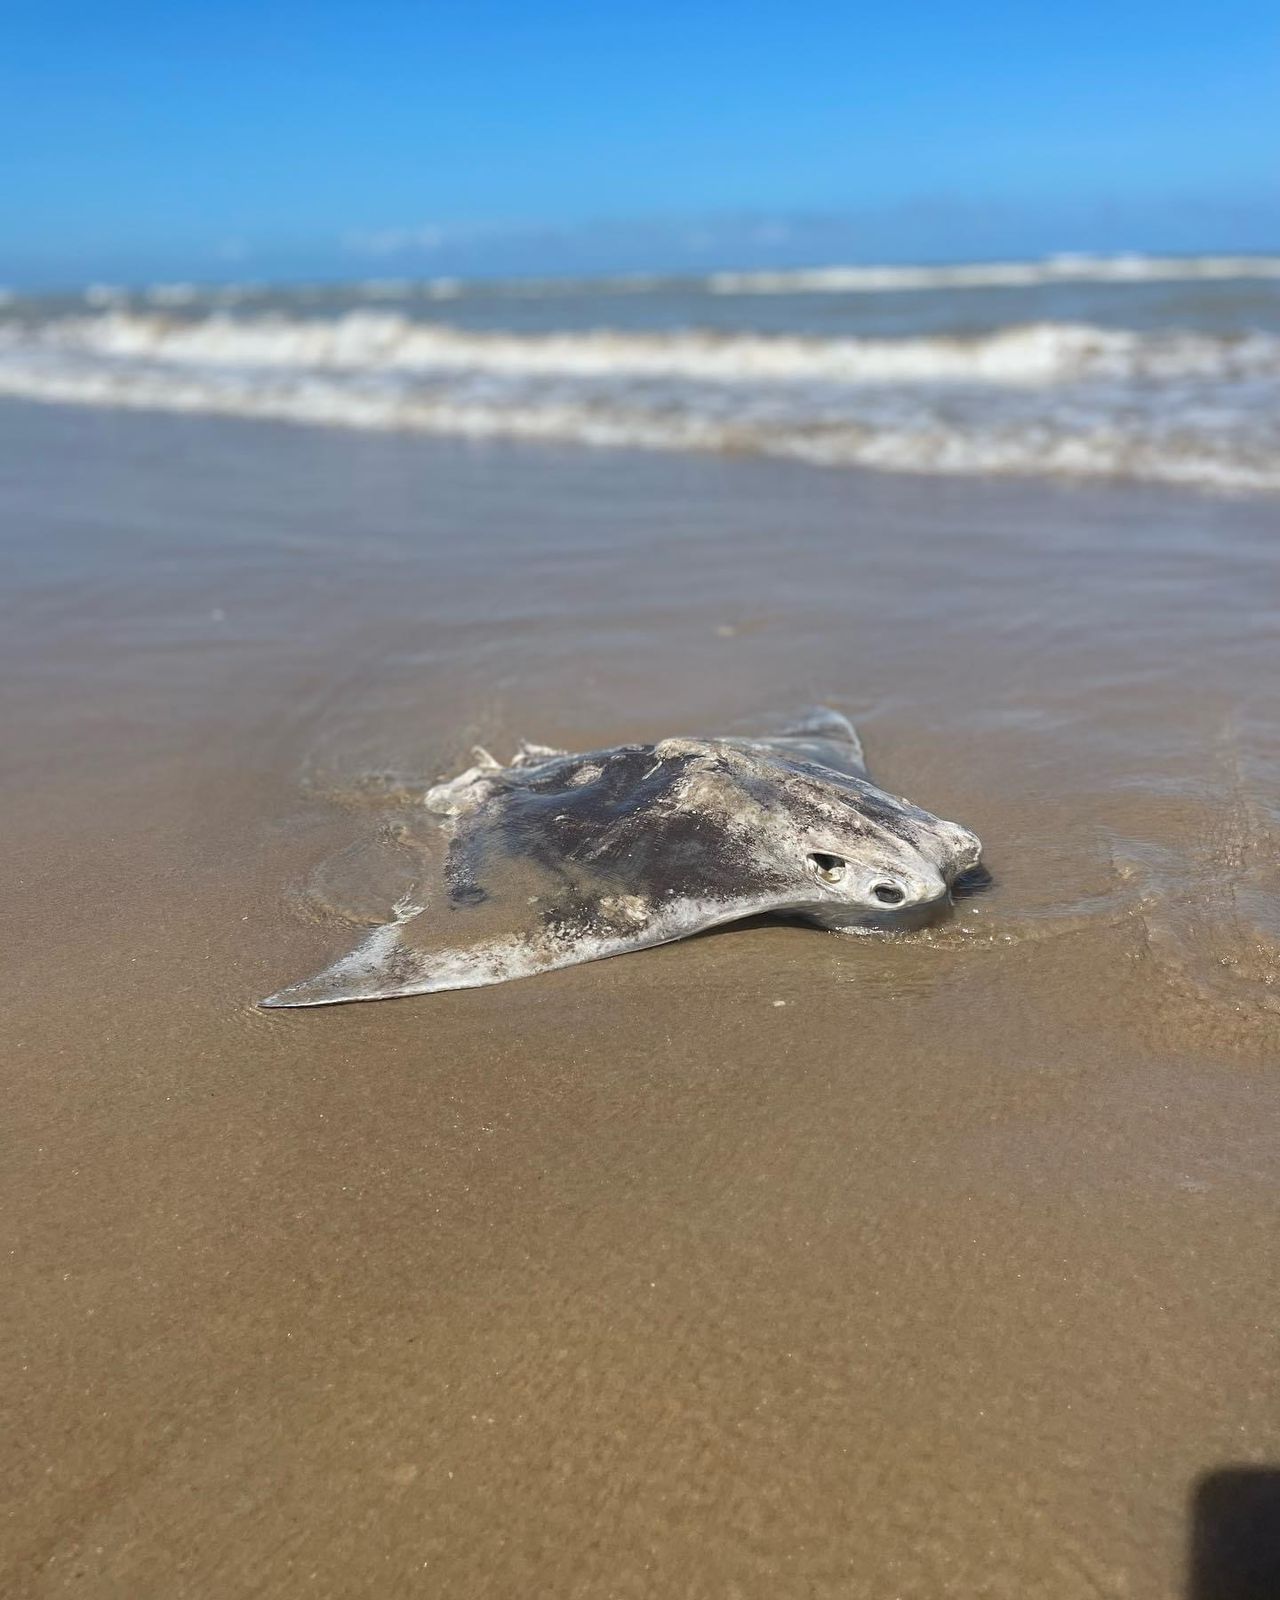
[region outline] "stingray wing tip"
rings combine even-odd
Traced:
[[[327,971],[313,977],[288,985],[257,1002],[258,1009],[279,1009],[313,1007],[339,1003],[345,1000],[364,998],[364,994],[347,992],[334,982],[333,975]]]
[[[273,1009],[296,1008],[326,1003],[322,1000],[299,991],[306,987],[301,985],[287,987],[256,1002],[258,1009]]]

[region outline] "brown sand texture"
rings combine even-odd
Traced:
[[[748,461],[492,446],[6,404],[0,417],[2,744],[6,888],[0,1594],[121,1600],[279,1596],[820,1600],[1236,1600],[1222,1573],[1249,1558],[1203,1519],[1255,1519],[1279,1461],[1280,663],[1275,502],[1140,490],[891,478]],[[256,1010],[255,1000],[340,954],[401,892],[409,815],[398,777],[456,772],[476,741],[507,754],[521,736],[574,749],[699,729],[819,701],[854,717],[878,782],[981,834],[993,883],[932,929],[886,940],[761,924],[491,989],[293,1013]]]

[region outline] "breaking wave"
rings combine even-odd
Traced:
[[[724,272],[712,275],[708,282],[712,292],[724,294],[866,293],[977,288],[1014,288],[1064,284],[1129,284],[1280,280],[1280,256],[1218,255],[1179,258],[1133,254],[1114,256],[1063,254],[1041,260],[926,266],[842,266],[784,271]]]
[[[347,288],[365,300],[409,299],[452,300],[463,298],[535,300],[544,298],[642,296],[673,291],[729,296],[829,294],[847,295],[978,289],[1017,289],[1075,285],[1136,285],[1280,282],[1280,256],[1236,253],[1178,257],[1141,254],[1098,255],[1080,252],[1055,254],[1041,259],[941,264],[836,265],[823,267],[720,271],[701,276],[632,273],[582,277],[518,278],[370,278]],[[269,292],[263,284],[227,285],[215,290],[187,283],[157,283],[140,292],[141,299],[154,305],[182,305],[205,300],[233,302]],[[138,293],[113,285],[90,285],[83,300],[96,308],[129,303]],[[335,286],[318,284],[293,288],[298,298],[330,296]]]
[[[615,446],[733,451],[907,471],[1114,476],[1264,490],[1280,489],[1280,334],[1134,330],[1045,321],[975,335],[839,338],[696,331],[472,332],[387,311],[357,310],[329,319],[223,311],[195,316],[114,309],[97,314],[0,321],[0,394],[47,401],[216,413],[365,428],[568,441]]]

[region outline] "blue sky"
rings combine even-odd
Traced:
[[[10,7],[0,57],[0,283],[660,269],[1041,253],[1050,249],[1280,249],[1280,7],[1269,3],[991,4],[844,5],[654,0],[643,6],[471,0],[467,3],[206,3],[65,5]]]

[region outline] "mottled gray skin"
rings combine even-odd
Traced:
[[[878,789],[868,780],[855,731],[838,713],[823,711],[755,738],[671,739],[574,756],[527,745],[506,768],[490,759],[428,792],[425,804],[441,816],[449,840],[440,883],[331,968],[262,1002],[270,1007],[318,1005],[483,985],[675,940],[712,926],[763,913],[786,914],[838,931],[911,925],[946,901],[955,876],[978,865],[981,845],[972,833]]]

